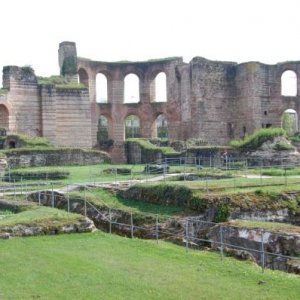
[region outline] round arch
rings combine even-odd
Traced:
[[[152,128],[152,134],[151,134],[153,138],[167,139],[168,137],[168,122],[166,116],[163,114],[159,114],[153,123]]]
[[[96,76],[96,102],[99,103],[107,103],[108,101],[108,81],[107,76],[103,73],[99,72]]]
[[[79,79],[79,83],[82,83],[88,87],[89,87],[89,77],[87,71],[83,68],[79,68],[78,73]]]
[[[282,115],[282,128],[286,131],[288,135],[292,135],[299,131],[298,124],[298,113],[293,109],[288,109],[284,111]]]
[[[140,101],[140,81],[139,76],[133,73],[128,73],[124,78],[124,103],[139,103]]]
[[[281,76],[281,95],[284,96],[288,96],[292,97],[297,96],[297,75],[295,71],[291,70],[287,70],[283,72]]]
[[[141,137],[141,128],[140,119],[138,116],[134,115],[130,115],[126,117],[124,122],[125,128],[125,139],[132,138],[137,138]]]

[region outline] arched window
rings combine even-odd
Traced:
[[[295,72],[290,70],[288,70],[283,73],[281,77],[281,95],[284,96],[296,96],[297,94],[297,76]]]
[[[79,78],[79,82],[85,84],[88,88],[89,84],[89,80],[87,72],[82,68],[80,68],[78,72]]]
[[[141,136],[140,131],[140,121],[138,117],[134,115],[129,115],[125,120],[125,139],[130,138],[137,138]]]
[[[137,75],[133,74],[129,74],[125,77],[124,82],[124,103],[138,103],[140,100],[139,81],[139,79]]]
[[[167,89],[166,78],[166,74],[163,72],[161,72],[157,74],[154,81],[155,85],[155,89],[154,102],[166,102],[167,100]]]
[[[97,139],[99,144],[100,144],[108,140],[109,138],[108,121],[108,120],[105,116],[101,115],[98,121],[98,126]]]
[[[164,139],[168,138],[168,125],[167,120],[165,116],[165,115],[162,114],[158,116],[155,121],[155,127],[153,128],[154,130],[153,136],[159,138]]]
[[[292,135],[297,132],[298,132],[298,115],[296,111],[292,109],[286,109],[288,110],[284,111],[282,118],[282,128],[286,131],[288,135]]]
[[[96,102],[101,103],[106,103],[108,102],[107,85],[107,79],[105,75],[101,73],[98,73],[96,77]]]
[[[5,128],[7,130],[9,126],[9,114],[7,109],[4,105],[0,105],[0,128]]]

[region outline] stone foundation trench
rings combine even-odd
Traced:
[[[111,209],[105,205],[96,207],[83,198],[73,198],[67,194],[55,191],[39,191],[28,195],[28,200],[36,202],[42,205],[53,207],[84,215],[91,219],[97,228],[103,231],[118,234],[123,236],[143,238],[148,239],[161,239],[168,240],[187,247],[198,248],[208,247],[215,250],[219,250],[221,254],[225,253],[236,257],[240,259],[250,259],[265,268],[276,269],[300,274],[300,234],[296,233],[287,234],[283,233],[277,233],[259,229],[253,229],[237,227],[229,223],[218,224],[207,221],[207,216],[209,212],[205,215],[194,217],[182,217],[160,220],[154,215],[149,215],[145,216],[116,209]]]

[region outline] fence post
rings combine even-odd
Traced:
[[[223,227],[221,224],[220,229],[220,243],[221,241],[220,249],[221,259],[223,262],[224,251],[223,236]]]
[[[207,170],[206,168],[205,175],[205,179],[206,189],[207,195],[209,193],[208,188],[208,181]]]
[[[10,164],[9,167],[9,184],[11,181],[11,173]]]
[[[159,236],[159,230],[158,232],[159,228],[158,225],[159,227],[158,215],[156,215],[156,240],[158,244]]]
[[[186,179],[186,173],[185,175],[186,169],[186,158],[184,158],[184,182]]]
[[[263,160],[261,160],[260,171],[260,184],[262,187],[262,172],[263,164]]]
[[[284,166],[284,169],[285,173],[284,171],[285,181],[285,186],[287,186],[287,168],[288,167]]]
[[[185,244],[186,248],[186,253],[188,250],[188,219],[186,219],[185,230],[185,243],[186,245]]]
[[[84,188],[84,212],[85,218],[87,215],[87,210],[86,195],[86,185]]]
[[[110,235],[112,231],[112,218],[111,213],[111,209],[109,206],[109,231]]]
[[[41,204],[41,193],[39,189],[38,196],[38,201],[40,207]]]
[[[133,215],[131,212],[131,238],[135,237],[134,236],[134,232],[133,219]]]
[[[261,261],[262,273],[264,273],[265,263],[265,259],[264,244],[264,231],[261,231]]]
[[[53,183],[51,183],[52,189],[52,198],[51,196],[52,202],[52,208],[54,208],[54,199],[55,201],[54,196]]]
[[[14,200],[16,200],[16,191],[15,178],[14,181]]]
[[[23,179],[21,175],[21,197],[23,194]]]

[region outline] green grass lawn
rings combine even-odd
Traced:
[[[244,192],[252,192],[258,189],[282,191],[295,190],[300,188],[300,179],[295,176],[299,172],[298,168],[287,170],[287,177],[279,176],[284,172],[281,168],[277,169],[272,168],[263,170],[264,174],[272,175],[272,178],[268,178],[260,177],[260,169],[235,170],[203,169],[197,169],[194,167],[174,166],[170,166],[170,173],[184,172],[198,174],[204,180],[192,181],[176,180],[176,178],[167,178],[165,181],[171,184],[180,184],[188,186],[189,188],[201,191],[205,194],[209,193],[218,194],[224,193],[229,194]],[[144,165],[124,165],[101,164],[97,165],[75,166],[63,166],[43,167],[27,168],[32,171],[51,171],[55,170],[66,171],[70,173],[69,179],[47,181],[45,186],[45,180],[32,180],[20,182],[11,185],[11,187],[16,186],[15,190],[20,193],[30,190],[59,188],[69,184],[82,183],[91,183],[116,182],[134,179],[143,179],[156,176],[152,174],[147,175],[143,173]],[[127,168],[131,170],[131,175],[110,174],[104,171],[112,168]],[[231,177],[233,178],[211,179],[214,176],[218,176]],[[7,182],[0,185],[7,187]],[[177,176],[183,177],[183,173]]]
[[[70,172],[69,178],[64,180],[59,180],[57,181],[66,184],[85,182],[95,182],[123,180],[134,179],[139,179],[147,177],[142,173],[144,169],[144,165],[128,165],[122,164],[118,165],[108,164],[98,164],[96,165],[70,166],[59,166],[37,167],[25,168],[13,169],[13,171],[23,171],[27,169],[34,171],[44,172],[56,170]],[[112,174],[108,174],[103,171],[109,169],[113,169],[115,168],[127,168],[131,170],[132,174],[128,175]],[[37,181],[34,177],[32,181]],[[56,180],[51,180],[54,182]]]
[[[299,299],[300,291],[300,277],[282,272],[266,270],[262,275],[260,268],[248,262],[241,262],[232,258],[226,258],[222,261],[217,253],[190,250],[187,254],[184,248],[164,242],[156,243],[152,241],[132,240],[102,233],[76,234],[27,238],[15,238],[11,240],[0,240],[0,299],[115,299],[209,299],[273,299]]]

